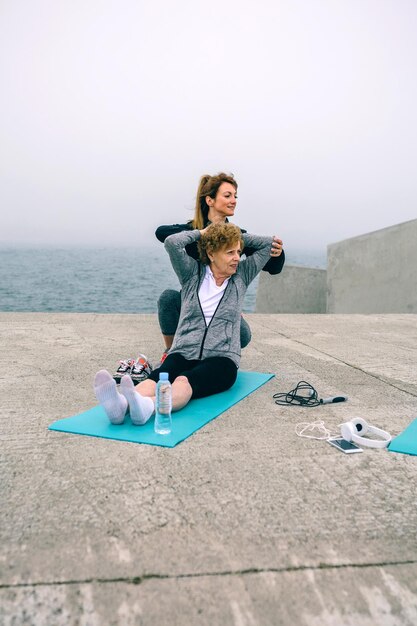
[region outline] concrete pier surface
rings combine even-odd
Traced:
[[[322,420],[336,434],[340,423],[358,416],[396,436],[417,416],[417,315],[247,315],[254,337],[243,353],[241,369],[274,372],[275,378],[173,449],[47,431],[49,423],[93,407],[92,376],[100,368],[114,369],[118,359],[143,352],[156,362],[163,349],[155,315],[123,315],[0,313],[1,352],[0,619],[1,626],[199,625],[416,626],[417,618],[417,457],[373,449],[346,456],[325,442],[300,438],[294,433],[297,422]],[[272,394],[292,389],[301,379],[310,382],[322,397],[346,393],[349,402],[312,408],[275,405]]]

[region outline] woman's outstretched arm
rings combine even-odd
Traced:
[[[250,246],[253,250],[252,254],[248,257],[240,262],[239,267],[239,272],[244,279],[247,285],[249,285],[263,268],[270,255],[270,253],[273,237],[253,235],[246,233],[242,233],[242,237],[244,242],[244,246]]]

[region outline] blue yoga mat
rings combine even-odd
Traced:
[[[388,447],[388,451],[403,453],[413,455],[417,455],[417,417],[406,429],[391,441]]]
[[[59,420],[49,426],[50,430],[111,439],[169,447],[173,447],[232,406],[250,394],[273,377],[273,374],[239,371],[235,384],[227,391],[204,398],[193,400],[180,411],[173,413],[172,426],[172,432],[168,435],[162,435],[154,433],[154,419],[149,420],[144,426],[136,426],[131,423],[129,416],[125,418],[125,423],[121,425],[111,425],[102,406],[97,406],[80,414]]]

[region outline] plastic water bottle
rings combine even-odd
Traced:
[[[160,372],[156,390],[156,409],[154,427],[155,432],[159,434],[170,434],[172,427],[171,411],[172,409],[172,392],[171,383],[169,382],[168,373],[164,372]]]

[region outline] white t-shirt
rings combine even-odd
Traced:
[[[209,325],[211,320],[222,297],[224,291],[228,283],[229,279],[225,279],[221,286],[217,286],[212,272],[209,266],[207,264],[205,276],[202,282],[198,295],[207,326]]]

